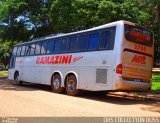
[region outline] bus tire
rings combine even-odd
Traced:
[[[62,88],[61,85],[61,76],[58,74],[54,74],[56,75],[53,75],[51,82],[51,87],[53,92],[56,93],[62,93],[64,90],[63,86]]]
[[[21,86],[22,85],[22,81],[19,80],[19,73],[17,72],[16,71],[15,75],[14,79],[15,77],[15,82],[17,86]]]
[[[67,94],[71,96],[75,96],[79,95],[80,91],[81,90],[77,89],[77,80],[75,76],[76,75],[69,75],[66,83],[66,90]]]

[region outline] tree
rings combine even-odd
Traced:
[[[0,22],[4,22],[8,25],[5,27],[3,27],[3,32],[0,33],[0,37],[5,41],[6,40],[15,40],[20,42],[29,40],[29,39],[46,35],[48,35],[50,31],[49,18],[48,14],[51,3],[52,3],[51,0],[29,0],[31,1],[25,0],[4,0],[0,5]]]
[[[134,22],[146,27],[150,28],[154,32],[155,42],[155,60],[160,59],[160,50],[158,39],[159,34],[160,35],[160,0],[1,0],[0,3],[0,38],[4,42],[11,41],[22,42],[30,40],[34,38],[41,37],[52,34],[59,33],[66,33],[70,32],[89,28],[100,25],[119,20],[126,20]]]
[[[12,41],[2,42],[0,39],[0,63],[2,63],[5,67],[6,69],[6,67],[9,63],[9,61],[12,50],[13,45],[17,43],[18,42]]]
[[[55,33],[65,32],[69,32],[73,31],[80,30],[96,26],[110,22],[125,19],[123,20],[127,20],[138,23],[143,25],[143,22],[147,22],[150,17],[149,13],[142,10],[139,6],[141,5],[141,1],[135,0],[29,0],[31,1],[25,0],[4,0],[0,5],[0,21],[5,22],[8,26],[3,29],[3,33],[0,34],[3,40],[11,40],[24,41],[28,40],[32,38],[44,36]]]
[[[4,62],[4,57],[3,56],[5,52],[5,49],[4,48],[0,48],[0,63],[3,64]]]
[[[27,28],[27,24],[24,17],[24,19],[20,19],[23,18],[24,10],[25,6],[26,8],[26,3],[23,1],[19,2],[16,0],[4,0],[0,5],[0,21],[3,22],[4,22],[8,25],[4,27],[3,26],[3,30],[0,34],[0,36],[4,41],[7,40],[11,40],[26,41],[29,37],[28,31]]]
[[[155,43],[154,48],[155,46],[154,51],[154,63],[156,66],[156,62],[159,61],[160,61],[160,1],[158,0],[143,0],[141,7],[141,9],[149,13],[150,14],[150,18],[145,22],[145,26],[146,26],[150,29],[151,29],[154,34],[154,43],[155,41],[154,45]]]
[[[10,54],[9,53],[5,53],[3,56],[4,58],[4,62],[3,63],[5,67],[6,70],[7,66],[8,64],[9,66],[10,58]]]

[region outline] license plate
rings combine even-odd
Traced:
[[[140,79],[136,79],[133,81],[137,82],[140,82]]]

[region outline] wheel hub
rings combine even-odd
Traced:
[[[75,90],[75,84],[73,80],[70,80],[68,83],[68,89],[71,93],[72,92]]]
[[[59,79],[55,79],[53,85],[54,83],[54,87],[56,90],[59,89],[60,85],[60,80]]]

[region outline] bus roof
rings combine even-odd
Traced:
[[[56,38],[63,37],[76,34],[87,32],[96,30],[101,29],[105,29],[103,28],[115,26],[119,24],[127,23],[133,25],[135,24],[133,23],[128,21],[122,20],[121,20],[119,21],[113,22],[106,24],[95,27],[89,29],[73,32],[69,33],[65,33],[53,34],[47,36],[34,39],[30,41],[17,44],[15,46],[26,44],[34,43],[35,42],[39,42],[45,40],[52,39]]]

